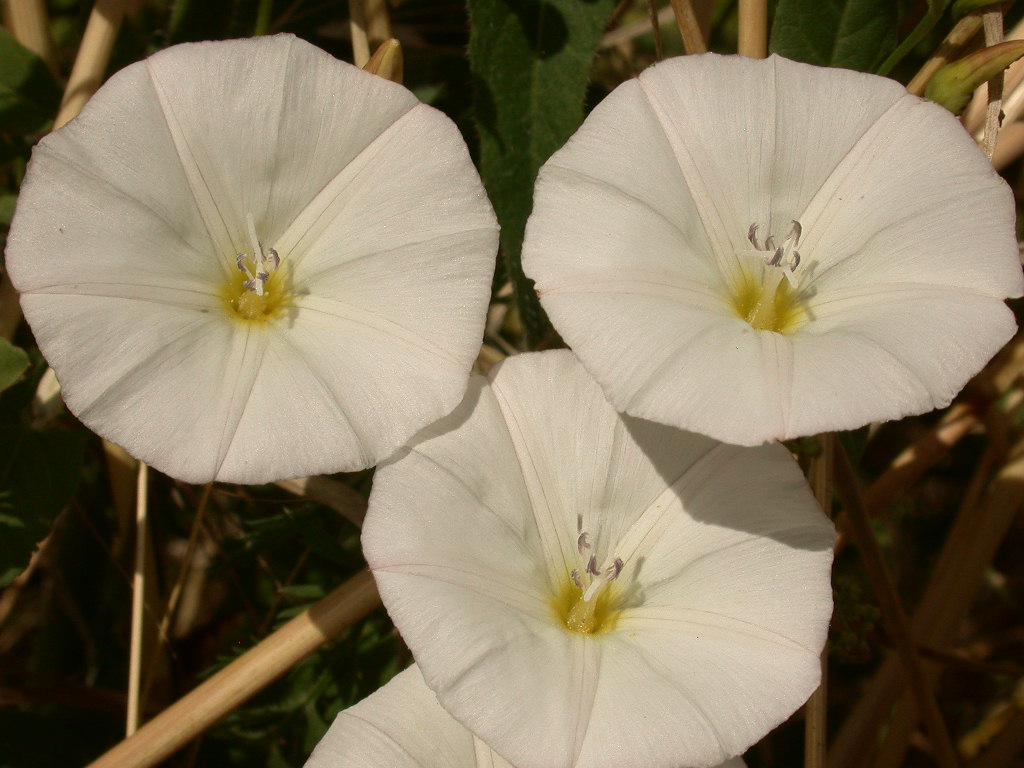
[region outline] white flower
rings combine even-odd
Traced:
[[[461,399],[481,338],[497,239],[496,222],[464,144],[452,122],[399,86],[365,73],[292,36],[174,46],[118,73],[91,99],[80,117],[42,141],[34,152],[10,234],[6,262],[38,344],[61,382],[68,407],[87,425],[162,471],[190,482],[221,480],[251,483],[315,473],[365,468],[394,451],[419,428],[451,411]]]
[[[745,449],[616,413],[570,352],[518,355],[495,369],[492,383],[475,376],[464,403],[376,472],[362,543],[385,605],[442,706],[499,754],[518,768],[704,768],[739,754],[793,712],[815,688],[831,609],[829,574],[834,529],[818,509],[790,455],[779,444]]]
[[[418,668],[413,665],[366,699],[339,714],[306,763],[304,768],[514,768],[450,716],[438,703],[434,695],[425,684]],[[745,768],[745,762],[735,757],[718,768]]]
[[[1014,319],[1002,299],[1022,295],[1012,194],[951,114],[884,78],[842,70],[817,68],[775,57],[759,60],[710,54],[665,61],[616,89],[595,109],[575,136],[541,170],[525,239],[523,264],[556,328],[621,411],[746,445],[859,426],[944,406],[1015,331]]]

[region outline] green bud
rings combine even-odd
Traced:
[[[1016,40],[1005,42],[982,49],[940,68],[928,83],[924,93],[925,97],[939,103],[955,114],[960,114],[969,102],[975,89],[998,74],[1024,55],[1024,41]]]

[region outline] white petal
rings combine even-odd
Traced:
[[[414,664],[372,695],[340,713],[305,764],[305,768],[465,768],[514,768],[457,722],[441,707],[433,693],[425,684],[419,668]],[[718,768],[746,768],[743,760],[738,757],[726,761]]]
[[[490,386],[476,378],[463,405],[377,471],[363,532],[364,551],[390,614],[443,706],[497,752],[519,768],[622,766],[624,757],[650,768],[715,765],[740,752],[788,716],[814,689],[831,606],[828,577],[834,531],[816,506],[795,464],[780,445],[744,450],[657,424],[619,416],[567,351],[515,356],[495,370]],[[609,631],[589,636],[567,630],[557,594],[581,556],[577,548],[581,528],[599,561],[621,556],[620,619]],[[693,640],[693,627],[703,620],[716,642]]]
[[[11,231],[6,261],[40,346],[64,387],[68,406],[90,427],[166,473],[191,481],[263,482],[285,477],[364,468],[391,454],[416,431],[452,410],[460,400],[481,338],[497,242],[497,224],[460,136],[451,120],[418,102],[406,89],[347,65],[295,37],[285,36],[176,46],[121,71],[95,95],[80,117],[42,141],[33,158]],[[275,248],[292,295],[282,316],[264,322],[244,323],[230,308],[231,279],[241,282],[236,256]]]
[[[555,327],[620,410],[745,446],[920,413],[947,402],[1013,332],[1002,299],[1022,295],[1023,284],[1013,227],[1012,195],[954,118],[887,79],[771,58],[688,56],[652,67],[605,98],[577,133],[539,172],[534,208],[526,229],[523,263]],[[773,236],[777,246],[795,221],[802,223],[797,278],[810,320],[788,335],[756,330],[738,315],[729,284],[736,261],[766,255],[765,237]],[[933,313],[938,303],[916,301],[890,312],[880,307],[899,291],[928,287],[971,296],[955,314],[973,321],[974,342],[960,328],[950,335],[930,330],[953,325]],[[826,305],[876,291],[879,313],[891,321],[886,332],[878,322],[867,341],[864,333],[845,333]],[[912,349],[909,374],[886,350]]]
[[[340,713],[305,764],[306,768],[513,768],[476,739],[438,704],[434,695],[424,683],[418,668],[413,665],[366,699]]]

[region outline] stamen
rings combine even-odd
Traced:
[[[583,555],[584,550],[591,548],[588,539],[588,532],[581,532],[578,538],[577,544],[577,548],[580,555]]]
[[[586,567],[586,572],[596,576],[600,575],[600,571],[598,570],[597,565],[596,555],[592,555],[590,558]]]
[[[753,246],[757,251],[763,250],[757,241],[756,236],[757,231],[760,226],[756,223],[752,223],[748,230],[748,240]]]
[[[611,566],[607,569],[608,575],[607,581],[612,581],[618,578],[624,566],[623,562],[620,558],[616,558]]]

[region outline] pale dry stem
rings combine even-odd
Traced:
[[[1024,440],[1015,445],[1010,461],[996,475],[980,504],[960,508],[912,621],[915,639],[923,645],[940,648],[947,646],[966,615],[985,571],[1024,504]],[[829,757],[828,768],[854,768],[861,765],[865,750],[870,750],[875,741],[874,737],[904,689],[898,659],[891,653],[868,685],[849,714],[834,742]],[[899,718],[904,728],[890,729],[886,740],[906,742],[910,736],[905,727],[907,719]]]
[[[738,11],[738,23],[739,27],[738,42],[738,54],[754,58],[765,58],[767,54],[768,26],[767,21],[768,17],[766,0],[739,0]]]
[[[88,100],[102,84],[109,62],[114,43],[124,15],[128,0],[97,0],[92,10],[84,32],[78,53],[69,78],[59,110],[54,122],[54,130],[61,127],[78,114]]]
[[[55,78],[59,76],[56,48],[49,30],[49,19],[43,0],[7,0],[3,3],[4,9],[4,24],[19,43],[37,55],[46,65]]]
[[[362,69],[369,61],[372,52],[392,36],[390,20],[385,0],[349,0],[350,23],[353,52],[353,63]]]
[[[987,158],[991,161],[994,154],[999,132],[1003,93],[1004,74],[1001,70],[997,75],[987,82],[987,104],[985,124],[981,146]],[[990,47],[999,44],[1003,38],[1003,14],[1001,6],[994,6],[995,9],[984,12],[983,17],[983,26],[986,46]]]
[[[938,70],[955,58],[960,51],[982,28],[982,21],[979,15],[973,14],[964,17],[957,23],[937,49],[935,53],[925,64],[908,84],[907,89],[910,93],[921,96],[930,80]]]
[[[696,54],[708,52],[707,45],[691,0],[670,0],[675,19],[680,31],[687,54]]]
[[[133,735],[120,743],[92,763],[88,768],[149,768],[175,752],[325,643],[378,606],[380,601],[371,573],[366,569],[353,577],[145,724]]]
[[[142,659],[145,651],[144,646],[145,599],[148,540],[148,472],[147,465],[141,461],[138,466],[136,496],[135,538],[136,542],[133,579],[128,688],[126,723],[126,735],[130,736],[137,731],[140,720],[142,679]]]

